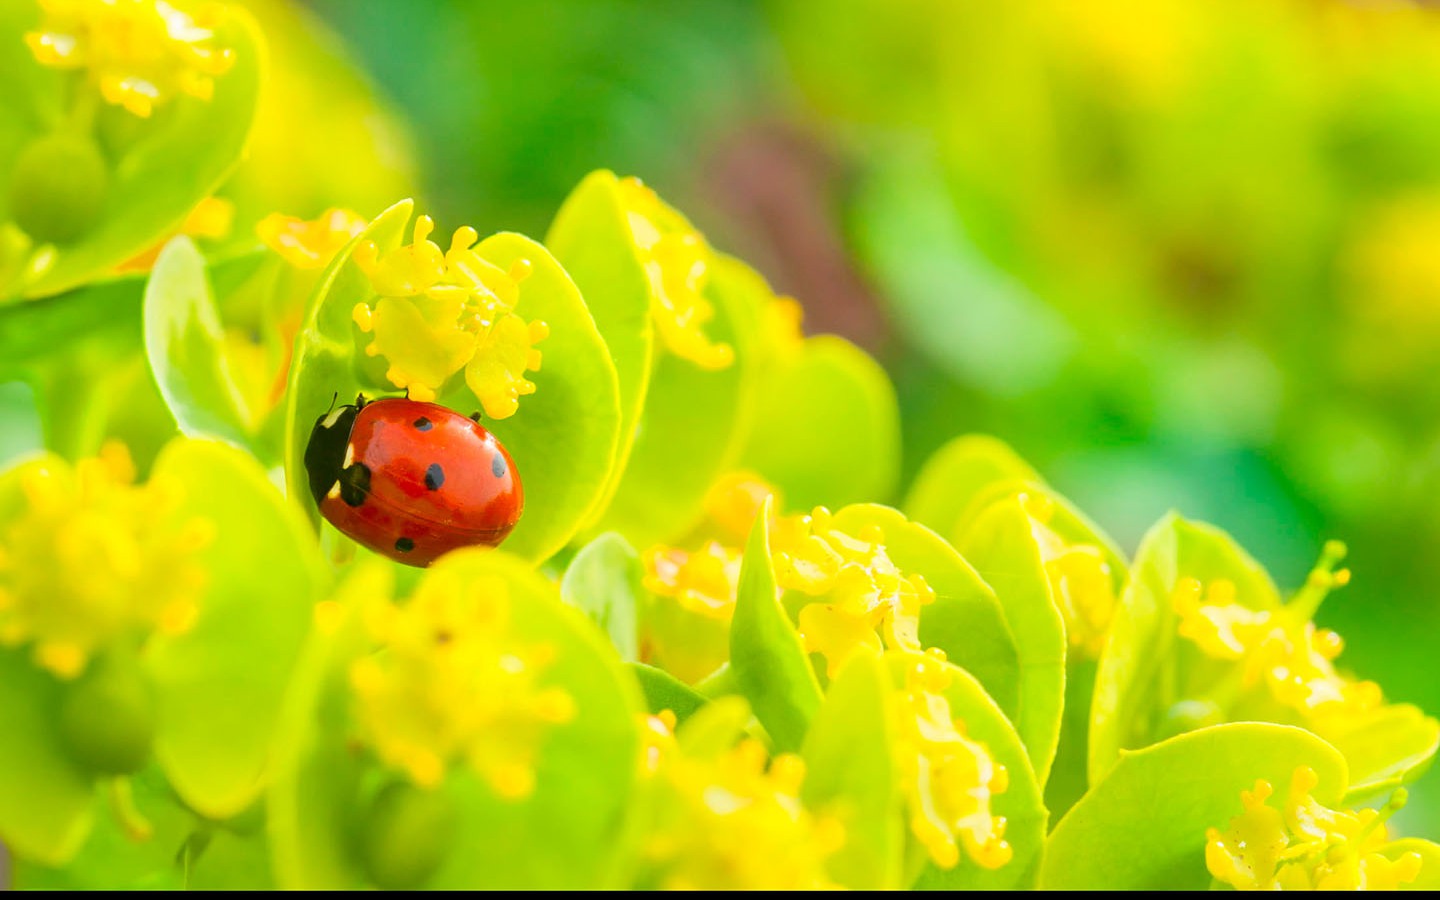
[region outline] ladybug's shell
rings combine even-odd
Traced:
[[[335,485],[318,498],[321,514],[339,530],[374,551],[407,564],[425,566],[447,551],[466,546],[500,544],[518,522],[523,508],[523,489],[511,457],[490,432],[473,420],[437,404],[394,398],[363,405],[355,416]]]

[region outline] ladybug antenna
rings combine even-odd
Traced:
[[[363,394],[364,393],[358,393],[356,401],[354,405],[358,409],[362,409],[368,404]]]
[[[327,415],[331,412],[333,412],[336,404],[338,401],[338,391],[332,394],[332,401],[327,411]]]

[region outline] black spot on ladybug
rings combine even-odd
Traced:
[[[424,478],[424,482],[427,489],[431,491],[437,490],[443,485],[445,478],[444,471],[440,465],[432,463],[428,467]]]
[[[492,455],[492,473],[497,478],[501,478],[505,477],[507,470],[503,455],[497,451]]]
[[[348,505],[352,507],[359,507],[364,503],[370,491],[371,475],[370,469],[362,463],[355,463],[342,471],[339,481],[341,499]]]
[[[431,421],[425,417],[420,417],[414,421],[413,426],[418,430],[423,432],[428,431],[433,427]]]
[[[398,552],[407,553],[413,550],[415,545],[412,539],[406,537],[402,537],[396,540],[394,547]]]
[[[481,418],[481,412],[477,411],[472,413],[469,417],[472,421],[479,422]]]

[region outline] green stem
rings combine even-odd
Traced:
[[[112,810],[128,837],[132,840],[138,842],[148,841],[153,835],[153,827],[135,805],[130,779],[122,776],[108,781],[107,792]]]

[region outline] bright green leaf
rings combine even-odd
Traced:
[[[629,666],[635,675],[645,699],[647,709],[654,715],[668,709],[676,715],[678,721],[682,723],[707,703],[707,698],[688,685],[661,669],[643,663],[633,662]]]
[[[207,576],[196,624],[177,636],[156,635],[148,649],[144,663],[155,685],[159,716],[155,753],[179,794],[194,808],[212,818],[226,818],[250,806],[262,789],[282,699],[312,617],[312,607],[326,577],[314,538],[296,509],[285,502],[258,464],[240,451],[218,442],[182,440],[170,444],[157,460],[155,473],[185,487],[178,516],[203,518],[213,525],[214,537],[198,554]]]
[[[955,719],[964,723],[964,734],[984,745],[995,762],[1005,767],[1010,778],[1007,790],[991,798],[991,812],[1006,819],[1005,838],[1014,851],[1011,860],[996,870],[983,869],[964,856],[954,869],[943,870],[927,862],[914,887],[929,890],[997,890],[1033,887],[1044,846],[1048,815],[1026,750],[1010,722],[977,680],[964,670],[947,664],[952,683],[944,693]],[[892,666],[902,661],[897,658]]]
[[[987,435],[966,435],[951,440],[928,458],[913,482],[903,504],[906,514],[952,540],[959,536],[960,526],[979,512],[974,501],[990,486],[997,483],[1018,480],[1039,481],[1039,475],[1004,442]]]
[[[638,620],[641,591],[642,568],[638,554],[619,534],[611,532],[601,535],[582,548],[568,566],[560,584],[561,598],[584,613],[609,637],[623,661],[633,662],[638,659]]]
[[[1021,684],[1016,638],[993,591],[957,551],[927,527],[907,520],[898,510],[876,504],[854,504],[835,513],[834,526],[852,535],[869,526],[878,527],[884,535],[886,553],[902,572],[920,574],[936,593],[936,602],[921,608],[919,638],[924,647],[939,647],[950,661],[976,677],[1009,715],[1018,710]]]
[[[145,288],[144,307],[145,343],[151,370],[162,393],[182,432],[193,437],[219,437],[241,446],[248,444],[246,422],[251,416],[235,383],[225,346],[222,327],[207,275],[205,261],[190,239],[181,236],[171,241],[159,255]]]
[[[704,296],[714,305],[715,317],[704,326],[711,340],[730,344],[734,350],[734,364],[720,370],[706,370],[669,352],[657,351],[648,391],[629,460],[608,510],[601,519],[601,527],[619,530],[639,548],[677,538],[700,517],[705,496],[715,480],[735,464],[744,425],[750,417],[757,376],[757,310],[772,294],[762,278],[740,262],[716,254]]]
[[[824,335],[804,340],[795,358],[777,360],[766,372],[740,465],[758,473],[778,488],[788,508],[805,509],[820,505],[834,507],[887,498],[893,493],[898,476],[900,448],[899,413],[893,388],[883,369],[863,351],[839,337]]]
[[[899,886],[905,829],[892,734],[889,677],[879,659],[862,654],[852,658],[833,681],[805,739],[802,754],[807,766],[801,797],[808,809],[838,819],[844,830],[845,844],[830,857],[830,874],[837,884],[853,889],[893,889]]]
[[[731,670],[740,689],[780,751],[799,750],[810,721],[821,704],[821,693],[816,676],[799,635],[778,598],[769,542],[770,502],[768,498],[753,527],[744,554],[730,636]]]
[[[1041,888],[1056,890],[1204,890],[1211,882],[1204,858],[1207,828],[1225,829],[1232,818],[1242,813],[1241,792],[1252,789],[1257,779],[1266,779],[1281,792],[1289,785],[1296,767],[1309,766],[1320,776],[1314,797],[1326,806],[1337,807],[1346,790],[1347,772],[1344,760],[1334,748],[1303,729],[1265,723],[1236,723],[1199,729],[1124,756],[1057,825],[1050,839],[1041,875]]]

